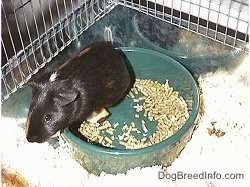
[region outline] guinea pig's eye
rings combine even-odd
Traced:
[[[46,123],[47,122],[48,122],[52,120],[52,116],[50,114],[46,114],[44,119]]]

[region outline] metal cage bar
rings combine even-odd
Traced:
[[[233,0],[229,1],[215,0],[162,0],[141,0],[119,0],[119,4],[139,11],[146,14],[167,22],[182,28],[204,36],[218,42],[231,47],[235,48],[239,48],[243,49],[248,52],[247,44],[249,43],[248,28],[249,24],[249,20],[245,18],[248,17],[248,1],[243,1]],[[236,16],[230,13],[232,9],[235,12],[242,12],[243,7],[245,7],[244,15],[245,14],[244,19],[241,17],[239,17],[240,13]],[[207,12],[207,19],[203,18],[201,12],[200,14],[201,9]],[[230,25],[229,22],[236,19],[236,22]],[[240,5],[238,8],[232,5],[236,3]],[[240,24],[245,26],[241,28],[237,26]],[[212,8],[211,4],[219,9]],[[183,22],[188,22],[188,24],[180,24]],[[207,2],[207,6],[203,5],[204,2]],[[184,11],[183,5],[185,4],[186,9]],[[159,8],[155,8],[157,4]],[[215,32],[212,36],[211,32]],[[211,14],[212,11],[215,14]],[[230,28],[233,24],[233,28]],[[220,19],[222,17],[225,19]]]
[[[68,1],[64,0],[5,0],[1,2],[2,16],[2,27],[3,29],[1,42],[2,54],[1,81],[2,79],[2,102],[5,100],[28,80],[34,74],[54,57],[74,40],[99,19],[107,14],[117,5],[121,5],[136,10],[145,14],[164,21],[206,37],[231,47],[242,49],[248,51],[249,37],[248,33],[249,27],[248,12],[249,2],[246,0],[231,0],[227,1],[219,0],[72,0]]]
[[[74,40],[87,29],[96,21],[111,11],[117,3],[113,1],[102,1],[102,5],[100,5],[101,0],[72,0],[68,1],[48,0],[43,1],[41,0],[20,0],[17,4],[15,0],[8,1],[7,0],[2,2],[1,7],[4,17],[2,23],[7,30],[2,35],[2,39],[1,44],[3,53],[2,58],[1,76],[2,84],[2,95],[1,102],[5,101],[9,96],[30,79],[33,74],[34,74]],[[27,10],[32,16],[28,17]],[[6,46],[10,46],[7,50]],[[7,15],[12,15],[8,17]]]

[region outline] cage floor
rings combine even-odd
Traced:
[[[138,168],[131,170],[126,174],[120,174],[115,176],[102,173],[100,177],[88,174],[70,155],[70,148],[59,139],[53,139],[43,144],[31,144],[26,141],[24,127],[31,97],[31,88],[24,88],[16,92],[2,105],[1,132],[2,164],[3,168],[11,168],[19,172],[34,186],[117,186],[140,186],[145,183],[149,186],[215,186],[221,186],[233,184],[249,186],[250,182],[250,172],[247,166],[250,160],[249,146],[250,142],[250,135],[249,114],[250,104],[248,96],[250,92],[250,75],[249,57],[239,51],[228,48],[202,37],[175,27],[121,6],[117,6],[112,12],[100,20],[55,58],[52,60],[51,64],[61,62],[84,47],[90,42],[103,40],[103,33],[105,26],[111,28],[114,40],[118,46],[149,48],[167,54],[175,54],[171,56],[179,61],[190,70],[199,83],[203,94],[203,113],[198,128],[194,133],[193,137],[181,154],[179,158],[168,168],[168,172],[174,174],[178,171],[191,174],[204,172],[211,173],[219,173],[222,177],[226,173],[244,173],[244,179],[226,180],[205,179],[201,180],[190,179],[180,180],[172,178],[159,179],[158,172],[163,170],[158,166],[142,169]],[[208,134],[208,128],[212,128],[212,124],[218,129],[224,131],[225,135],[220,137]]]

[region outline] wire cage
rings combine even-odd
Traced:
[[[2,102],[9,98],[9,96],[22,86],[41,68],[60,52],[98,20],[107,14],[118,5],[121,5],[135,10],[193,32],[211,39],[233,48],[237,48],[248,52],[249,35],[248,34],[249,25],[248,12],[249,2],[246,0],[166,0],[67,0],[3,0],[1,3],[2,30],[1,39],[2,64],[1,68],[2,94]]]

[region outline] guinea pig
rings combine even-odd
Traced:
[[[108,108],[116,104],[123,99],[131,88],[134,82],[134,73],[124,54],[119,49],[115,49],[113,45],[107,42],[98,42],[90,45],[79,53],[51,70],[41,74],[33,78],[27,84],[32,87],[32,99],[28,114],[26,126],[26,137],[29,142],[34,142],[41,143],[47,140],[57,132],[71,126],[71,128],[79,127],[81,123],[94,113],[100,111],[104,108]]]

